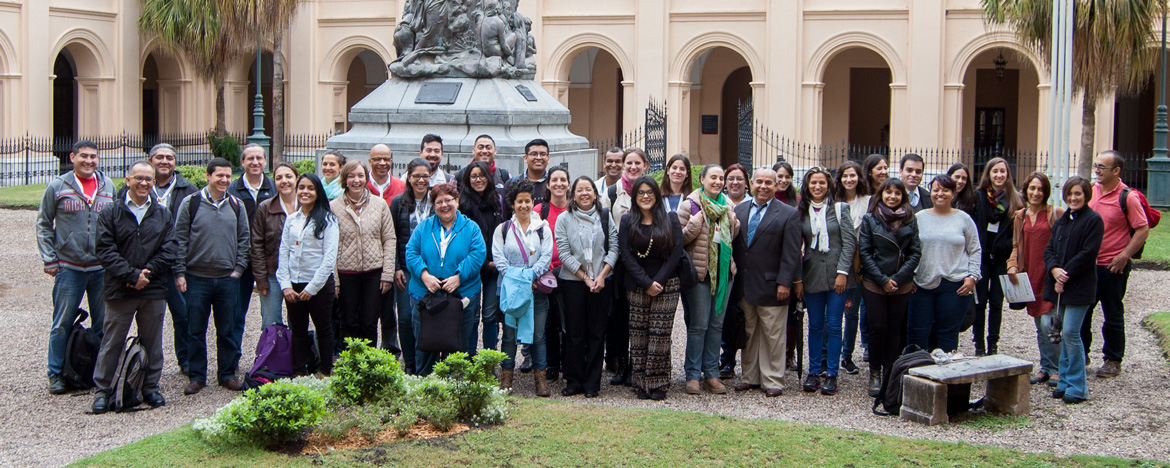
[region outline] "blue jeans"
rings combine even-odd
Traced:
[[[481,317],[483,327],[482,334],[482,341],[483,349],[488,349],[497,350],[499,345],[500,335],[500,328],[502,321],[502,315],[499,309],[499,298],[497,289],[498,285],[498,276],[481,276],[482,285],[481,294],[482,298]]]
[[[462,324],[462,339],[463,347],[462,351],[471,355],[475,349],[478,338],[475,327],[480,305],[480,293],[476,294],[469,298],[469,305],[463,309]],[[417,343],[415,343],[414,352],[414,368],[417,375],[424,376],[428,375],[432,372],[434,364],[446,357],[446,353],[425,352],[417,349]],[[417,308],[419,300],[412,297],[410,298],[411,324],[414,338],[418,336],[421,324]]]
[[[958,336],[964,317],[972,303],[972,296],[958,296],[957,291],[962,283],[943,279],[935,289],[920,288],[911,296],[907,318],[908,329],[907,334],[907,343],[918,345],[921,349],[930,350],[930,341],[932,330],[937,330],[937,347],[950,353],[958,348]]]
[[[1052,343],[1049,337],[1052,330],[1053,321],[1057,313],[1054,308],[1052,311],[1039,317],[1034,318],[1037,334],[1037,340],[1040,356],[1041,371],[1048,374],[1057,374],[1059,371],[1059,362],[1061,355],[1061,345]]]
[[[868,326],[865,305],[861,293],[862,286],[858,285],[846,293],[852,301],[851,307],[847,308],[844,313],[845,319],[842,353],[844,357],[851,359],[854,350],[859,329],[861,337],[861,348],[868,348]]]
[[[232,326],[233,339],[236,344],[237,353],[235,359],[238,362],[242,355],[239,351],[244,332],[247,313],[254,288],[255,278],[251,268],[246,268],[239,279],[238,294]]]
[[[803,298],[808,314],[808,330],[809,374],[825,373],[834,377],[838,375],[842,335],[842,319],[845,303],[848,297],[848,293],[838,294],[832,290],[815,293],[805,293]]]
[[[87,297],[90,317],[90,327],[100,336],[102,335],[105,310],[102,291],[104,286],[104,270],[86,272],[60,267],[55,277],[52,291],[53,309],[52,323],[49,340],[48,361],[48,375],[60,375],[63,369],[69,333],[77,316],[77,311],[81,303],[83,295]]]
[[[282,306],[284,302],[282,290],[274,274],[268,276],[269,286],[267,296],[260,295],[260,306],[262,317],[262,329],[274,324],[279,323],[283,324]]]
[[[190,380],[206,383],[208,367],[206,335],[209,319],[214,317],[216,332],[217,366],[217,380],[221,382],[235,375],[241,354],[240,341],[235,338],[233,327],[235,323],[235,315],[241,280],[229,276],[218,278],[208,278],[186,274],[187,287],[186,298],[189,323],[189,352]]]
[[[1081,335],[1082,325],[1090,306],[1066,306],[1062,305],[1059,312],[1063,314],[1063,321],[1061,351],[1059,369],[1060,378],[1057,387],[1058,391],[1064,391],[1067,396],[1085,399],[1089,397],[1086,374],[1085,353]]]
[[[546,294],[534,290],[534,320],[533,343],[529,346],[534,362],[534,370],[547,370],[546,328],[549,308],[549,300]],[[504,324],[501,350],[508,356],[501,364],[501,368],[507,370],[514,370],[517,345],[517,329]]]
[[[418,302],[411,298],[408,291],[395,289],[395,297],[397,312],[399,343],[401,350],[402,361],[406,373],[411,375],[415,374],[415,330],[413,325],[415,312],[415,306]]]
[[[171,316],[174,334],[174,344],[176,360],[181,369],[189,366],[188,360],[189,350],[189,325],[187,315],[187,307],[184,294],[179,292],[175,284],[173,273],[169,272],[160,278],[167,286],[168,291],[166,304]]]
[[[724,310],[716,310],[716,299],[711,290],[711,282],[709,277],[703,281],[699,282],[686,291],[688,307],[683,309],[686,316],[687,336],[685,349],[684,370],[686,380],[697,380],[701,378],[719,378],[719,351],[722,339],[723,323],[726,315]],[[726,289],[729,294],[731,287],[729,283]]]

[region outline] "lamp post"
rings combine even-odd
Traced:
[[[1160,209],[1170,208],[1170,159],[1168,155],[1167,141],[1170,130],[1167,120],[1166,89],[1167,58],[1166,39],[1166,24],[1167,18],[1166,1],[1163,0],[1163,16],[1161,46],[1161,74],[1159,90],[1159,102],[1156,113],[1156,123],[1154,131],[1154,141],[1153,156],[1147,160],[1147,196],[1151,206]]]
[[[268,167],[272,167],[271,162],[271,152],[270,150],[271,138],[264,133],[263,123],[264,121],[264,113],[263,99],[261,91],[262,69],[261,57],[262,49],[260,39],[258,38],[255,69],[254,77],[256,81],[256,93],[254,98],[253,121],[253,133],[247,137],[247,142],[261,145],[269,159],[268,163]]]

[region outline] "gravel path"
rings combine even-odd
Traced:
[[[1170,461],[1170,406],[1167,401],[1170,374],[1152,334],[1140,326],[1141,318],[1170,304],[1170,272],[1142,271],[1131,274],[1127,307],[1127,353],[1123,375],[1111,380],[1089,379],[1092,401],[1070,407],[1048,397],[1048,386],[1033,386],[1030,422],[982,429],[966,422],[931,428],[871,415],[869,398],[865,396],[865,371],[855,376],[841,374],[839,394],[831,397],[801,393],[795,375],[789,377],[784,397],[768,399],[758,392],[746,394],[690,396],[683,394],[682,358],[685,333],[679,313],[674,332],[674,381],[668,399],[661,402],[636,400],[628,389],[603,386],[602,396],[588,402],[616,407],[659,408],[808,423],[906,437],[994,445],[1030,451],[1063,454],[1091,454]],[[0,344],[0,374],[7,376],[0,383],[1,440],[8,441],[0,450],[0,466],[59,466],[158,433],[167,431],[213,412],[237,394],[212,385],[196,396],[183,396],[181,391],[186,382],[173,360],[170,322],[166,326],[166,361],[161,385],[168,405],[157,410],[95,416],[85,414],[93,400],[91,392],[52,397],[46,392],[45,354],[51,305],[51,279],[41,272],[34,235],[35,212],[0,210],[0,232],[9,232],[0,246]],[[1001,353],[1038,361],[1033,321],[1022,312],[1006,310],[1000,349]],[[252,301],[241,367],[248,368],[259,333],[258,304]],[[522,396],[532,396],[532,378],[519,373],[515,392]],[[1099,348],[1091,353],[1093,372],[1101,361]],[[972,353],[969,332],[961,340],[964,352]],[[551,387],[559,399],[560,381]],[[1100,344],[1099,325],[1094,343]],[[585,402],[580,396],[570,401]]]

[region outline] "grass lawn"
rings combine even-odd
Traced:
[[[391,442],[376,448],[297,457],[251,448],[221,448],[208,445],[188,426],[82,460],[72,466],[164,466],[187,467],[250,466],[501,466],[688,466],[692,464],[720,466],[1157,466],[1152,463],[1114,458],[1083,456],[1061,457],[1048,454],[1029,454],[1005,448],[904,439],[861,432],[765,420],[753,420],[665,410],[632,410],[557,402],[517,399],[518,408],[505,426],[425,441]]]
[[[0,187],[0,207],[7,208],[13,208],[34,209],[38,208],[46,184],[29,185],[8,187]]]
[[[1157,263],[1165,267],[1170,267],[1170,223],[1159,223],[1158,227],[1152,229],[1146,243],[1143,253],[1143,258],[1137,262],[1152,262]]]
[[[1151,314],[1144,319],[1144,325],[1156,335],[1162,348],[1164,356],[1170,359],[1170,312],[1163,311]]]

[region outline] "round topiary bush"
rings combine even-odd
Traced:
[[[267,446],[283,442],[299,436],[307,429],[317,424],[325,413],[326,401],[322,394],[308,387],[281,380],[247,391],[213,417],[215,424],[209,425],[222,432],[218,437],[230,441],[242,441]]]
[[[344,404],[356,405],[380,400],[393,399],[402,395],[405,390],[403,382],[404,374],[398,361],[389,351],[372,347],[366,339],[346,338],[347,347],[334,365],[331,383],[334,397]]]

